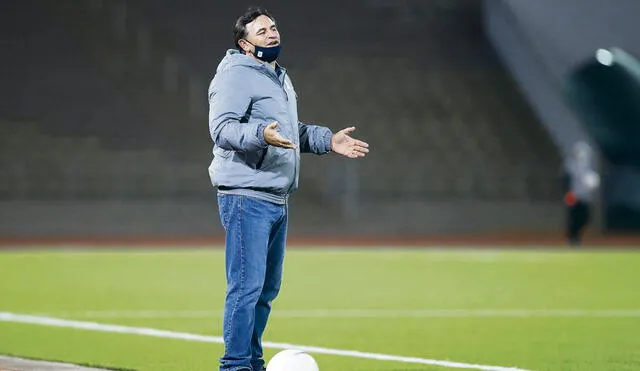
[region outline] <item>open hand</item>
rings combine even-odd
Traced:
[[[369,147],[368,143],[352,138],[348,134],[354,131],[356,127],[350,127],[342,130],[333,135],[331,139],[331,150],[336,153],[352,158],[364,157],[369,151],[368,147]]]
[[[278,125],[278,121],[274,121],[267,126],[264,130],[264,137],[266,142],[270,145],[285,148],[291,149],[295,149],[296,145],[288,139],[283,138],[276,129]]]

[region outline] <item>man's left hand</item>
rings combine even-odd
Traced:
[[[368,143],[350,137],[349,134],[355,130],[355,127],[348,127],[334,134],[331,139],[331,150],[336,153],[352,158],[364,157],[369,151],[368,147],[369,147]]]

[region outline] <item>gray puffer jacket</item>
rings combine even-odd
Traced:
[[[277,203],[284,203],[289,195],[298,187],[300,156],[300,152],[323,154],[330,152],[332,131],[325,127],[305,124],[298,121],[297,106],[297,96],[286,70],[281,67],[274,68],[234,49],[228,51],[220,63],[208,91],[210,108],[209,113],[209,127],[211,137],[214,143],[213,150],[214,157],[209,168],[210,177],[213,185],[218,187],[220,193],[242,194],[253,196]],[[273,121],[277,121],[279,134],[298,145],[295,150],[269,146],[264,139],[264,128]]]

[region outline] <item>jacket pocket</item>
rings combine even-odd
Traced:
[[[256,165],[256,169],[259,170],[262,168],[263,164],[268,153],[270,147],[268,147],[261,151],[262,152]]]
[[[259,170],[264,160],[267,153],[267,148],[256,151],[250,152],[238,152],[235,159],[243,164],[250,169]]]
[[[263,159],[259,170],[264,171],[273,171],[280,172],[285,171],[285,168],[289,166],[293,163],[290,157],[293,150],[273,146],[269,146],[267,151],[265,151],[265,155]]]

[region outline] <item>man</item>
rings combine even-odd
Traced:
[[[281,42],[275,19],[265,9],[251,8],[238,19],[234,27],[234,37],[237,49],[228,50],[218,67],[209,89],[209,126],[214,145],[214,158],[209,169],[213,185],[218,187],[218,200],[221,221],[226,233],[226,267],[227,289],[224,309],[223,332],[225,352],[220,361],[220,371],[262,371],[264,366],[261,338],[266,326],[272,303],[280,288],[288,219],[288,197],[297,188],[300,168],[300,151],[321,155],[332,152],[351,158],[363,157],[368,151],[368,144],[350,137],[353,126],[333,134],[327,127],[304,124],[298,121],[296,94],[286,70],[276,62],[281,48]]]
[[[574,145],[571,152],[568,156],[565,168],[566,180],[564,201],[567,207],[567,238],[570,245],[577,246],[581,244],[583,231],[590,221],[590,205],[595,201],[596,191],[599,188],[600,178],[598,174],[595,170],[595,162],[593,150],[587,143],[580,141]]]

